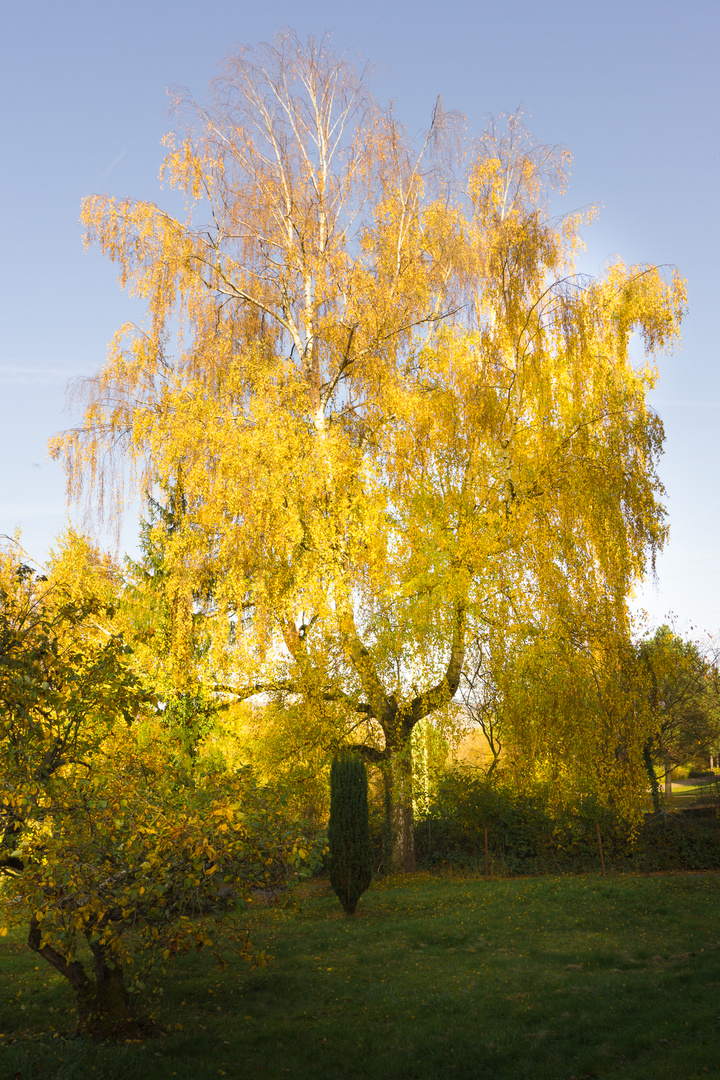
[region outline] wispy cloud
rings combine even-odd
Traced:
[[[106,178],[114,169],[124,157],[126,153],[127,147],[123,147],[122,149],[105,169],[101,175]]]

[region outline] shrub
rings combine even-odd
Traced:
[[[103,1037],[135,1037],[149,1029],[146,1020],[136,1016],[131,995],[141,989],[154,961],[161,965],[178,953],[212,944],[206,916],[218,916],[245,902],[254,890],[284,889],[307,866],[319,861],[323,840],[289,817],[283,792],[260,787],[248,769],[228,773],[189,765],[184,747],[134,670],[132,652],[112,626],[111,605],[101,596],[78,596],[73,581],[39,577],[12,556],[0,555],[0,937],[10,925],[25,925],[29,947],[58,971],[75,991],[80,1033]],[[91,966],[80,957],[81,948],[91,952]]]
[[[712,803],[702,810],[647,816],[645,825],[639,829],[590,794],[560,807],[552,802],[542,788],[524,792],[503,781],[490,782],[485,778],[462,770],[447,774],[439,785],[425,820],[418,823],[416,831],[416,850],[419,864],[429,866],[446,863],[476,870],[484,869],[484,828],[488,829],[489,864],[494,873],[582,872],[599,868],[597,826],[601,833],[606,864],[616,870],[707,869],[720,867],[720,824]]]
[[[331,791],[331,803],[328,833],[331,885],[347,914],[354,914],[359,898],[368,887],[372,878],[372,853],[369,824],[367,775],[365,765],[355,754],[341,754],[333,760],[330,777]]]

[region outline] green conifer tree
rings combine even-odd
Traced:
[[[335,756],[331,768],[331,803],[328,835],[330,852],[331,885],[347,915],[354,914],[359,898],[368,887],[372,877],[372,851],[370,839],[366,767],[358,756],[348,753]]]

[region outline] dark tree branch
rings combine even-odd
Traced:
[[[388,760],[390,756],[388,749],[382,750],[362,744],[354,744],[351,748],[371,763],[378,764]]]
[[[404,727],[408,734],[417,723],[446,703],[451,701],[459,686],[465,652],[466,607],[464,602],[458,602],[457,607],[449,662],[444,677],[437,685],[415,697],[403,721]]]
[[[92,985],[81,963],[77,960],[69,962],[49,944],[41,946],[42,938],[38,921],[34,916],[31,920],[28,941],[28,946],[55,967],[61,975],[69,981],[75,990],[79,992],[88,988]]]
[[[24,864],[22,860],[14,856],[6,856],[0,860],[0,874],[5,874],[9,876],[15,876],[24,870]]]

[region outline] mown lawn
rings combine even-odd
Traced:
[[[698,802],[709,802],[717,798],[718,792],[718,785],[714,783],[703,782],[699,783],[674,781],[672,787],[672,794],[670,797],[671,801],[680,797],[684,800],[697,799]],[[661,789],[661,801],[665,798]]]
[[[237,959],[219,973],[210,954],[185,956],[168,970],[163,995],[146,996],[144,1004],[167,1034],[142,1044],[94,1045],[68,1036],[73,1020],[71,1002],[60,979],[35,964],[35,957],[11,934],[0,942],[0,1077],[147,1080],[218,1077],[326,1080],[389,1080],[393,1078],[521,1078],[565,1080],[595,1077],[684,1080],[720,1075],[720,876],[612,877],[552,877],[515,880],[442,879],[419,875],[384,879],[364,896],[357,919],[344,919],[333,896],[306,901],[298,911],[259,910],[241,921],[251,926],[254,943],[275,956],[269,967],[251,972]]]

